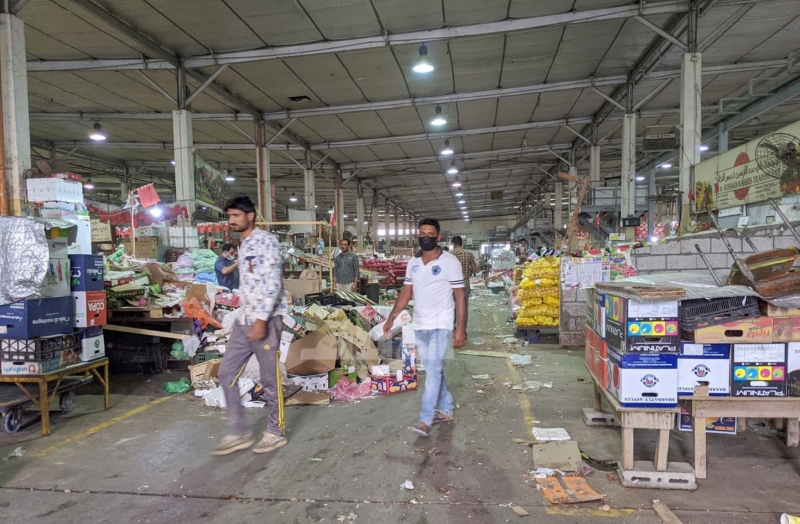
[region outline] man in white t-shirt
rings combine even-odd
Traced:
[[[439,222],[431,217],[418,222],[418,240],[420,249],[408,263],[403,288],[384,327],[384,333],[389,337],[394,320],[406,307],[409,301],[414,298],[413,322],[417,347],[425,369],[426,375],[419,422],[411,428],[420,436],[429,437],[431,425],[453,420],[453,398],[447,388],[443,370],[444,359],[451,340],[456,349],[466,344],[466,308],[465,285],[460,261],[454,256],[442,250],[437,244],[441,239]],[[458,318],[458,328],[454,331],[454,323],[456,314]]]

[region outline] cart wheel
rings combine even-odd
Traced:
[[[17,408],[3,413],[2,419],[3,429],[6,433],[12,434],[17,432],[21,428],[22,414],[22,408]]]
[[[76,401],[76,394],[72,391],[68,391],[60,394],[60,404],[61,410],[65,413],[70,413],[74,409]]]

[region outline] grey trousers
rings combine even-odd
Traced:
[[[250,431],[245,415],[245,408],[241,403],[237,381],[239,373],[254,353],[259,364],[261,381],[264,391],[263,397],[267,404],[268,414],[268,424],[266,432],[282,436],[284,427],[281,379],[276,356],[280,345],[280,338],[283,327],[282,317],[278,315],[268,321],[266,339],[255,342],[248,341],[248,327],[235,323],[228,341],[226,350],[220,366],[219,377],[227,401],[231,430],[235,435],[247,435]]]

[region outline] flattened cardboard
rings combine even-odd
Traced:
[[[581,454],[577,442],[572,440],[563,442],[552,442],[538,443],[532,446],[532,456],[535,468],[541,468],[558,469],[567,472],[577,471],[582,460]]]
[[[335,368],[338,346],[336,339],[322,332],[313,332],[291,343],[289,349],[285,363],[287,373],[295,375],[304,376],[327,373]]]
[[[758,317],[756,318],[702,328],[690,333],[683,334],[685,339],[698,343],[709,344],[727,343],[734,344],[738,343],[747,344],[772,342],[773,332],[773,319],[766,317]]]
[[[287,406],[312,405],[326,405],[330,404],[330,395],[326,392],[315,392],[301,391],[286,399],[285,404]]]

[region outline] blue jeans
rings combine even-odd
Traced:
[[[416,343],[426,375],[420,415],[420,421],[431,426],[436,410],[446,415],[453,415],[453,398],[447,388],[443,370],[444,359],[453,334],[452,330],[440,329],[432,330],[415,330]]]

